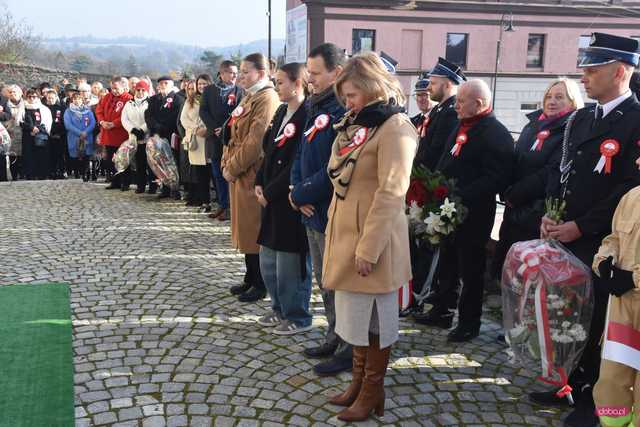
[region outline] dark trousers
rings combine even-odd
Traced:
[[[34,145],[32,153],[33,154],[32,161],[32,177],[38,179],[46,179],[49,177],[50,165],[50,144],[47,142],[44,146],[38,147]]]
[[[77,172],[80,177],[85,177],[89,178],[89,157],[82,157],[80,158],[69,158],[68,162],[71,169]]]
[[[6,154],[2,153],[0,153],[0,182],[9,180],[8,179],[7,172],[8,158]]]
[[[66,149],[66,141],[61,138],[50,138],[50,175],[57,177],[62,176],[64,172],[64,152]]]
[[[425,243],[421,242],[417,243],[414,237],[410,235],[410,255],[413,280],[412,278],[413,291],[416,295],[422,292],[424,284],[429,274],[432,260],[434,253],[433,249]],[[437,271],[430,289],[433,293],[437,288]]]
[[[104,166],[107,173],[108,174],[112,175],[111,181],[111,185],[115,187],[120,187],[124,186],[129,185],[130,168],[128,168],[123,172],[119,174],[115,174],[116,172],[115,165],[113,161],[113,156],[117,151],[119,147],[110,146],[106,146],[106,157],[103,161]]]
[[[198,203],[207,205],[211,203],[210,194],[210,188],[211,176],[210,169],[209,165],[193,165],[192,168],[194,168],[196,177],[196,183],[191,184],[194,197],[194,201]]]
[[[10,154],[9,158],[11,175],[12,175],[12,180],[17,180],[21,178],[24,179],[24,173],[22,167],[22,156],[11,156]]]
[[[33,179],[33,138],[23,137],[22,144],[22,158],[21,169],[22,175],[24,179]]]
[[[245,261],[246,271],[244,279],[244,282],[258,289],[264,290],[265,286],[263,280],[260,270],[259,254],[245,254]]]
[[[223,209],[229,209],[229,192],[228,183],[223,177],[220,165],[220,159],[213,159],[211,164],[212,174],[214,179],[214,183],[217,195],[217,199],[219,207]]]
[[[151,170],[148,165],[146,151],[146,146],[143,144],[139,144],[135,155],[136,173],[136,185],[140,188],[144,188],[147,184],[151,185],[151,184],[156,178],[154,174]]]

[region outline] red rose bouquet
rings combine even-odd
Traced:
[[[429,243],[434,246],[438,246],[453,233],[464,220],[467,214],[467,210],[455,195],[455,180],[446,178],[441,172],[434,172],[422,167],[418,167],[413,170],[410,186],[406,198],[411,229],[414,236]]]

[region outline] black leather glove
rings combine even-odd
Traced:
[[[610,256],[604,260],[598,265],[598,269],[600,278],[604,281],[607,281],[611,279],[612,273],[613,262],[613,258],[614,257]]]
[[[598,267],[602,283],[606,289],[607,292],[615,296],[620,297],[630,290],[634,289],[635,285],[633,281],[633,272],[620,269],[613,265],[613,257],[610,256],[600,263]]]
[[[135,135],[138,141],[143,141],[145,137],[145,134],[143,130],[138,128],[134,128],[131,132],[134,136]]]
[[[630,290],[634,289],[635,285],[633,279],[633,272],[625,270],[620,269],[614,266],[612,268],[612,277],[609,284],[610,293],[618,297],[622,296]]]

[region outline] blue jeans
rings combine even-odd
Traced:
[[[311,290],[311,260],[308,254],[303,255],[296,253],[276,251],[261,245],[260,254],[260,270],[266,287],[271,299],[273,311],[281,317],[294,323],[298,326],[305,327],[311,325],[312,319],[309,309]],[[302,278],[302,256],[305,256],[305,276]]]
[[[223,209],[229,209],[229,193],[228,182],[224,179],[220,165],[220,161],[216,161],[214,158],[211,163],[212,173],[216,190],[218,202],[219,207]]]

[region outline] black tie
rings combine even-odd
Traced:
[[[593,123],[593,128],[595,128],[599,125],[603,118],[603,114],[604,114],[603,108],[600,104],[596,106],[595,119]]]

